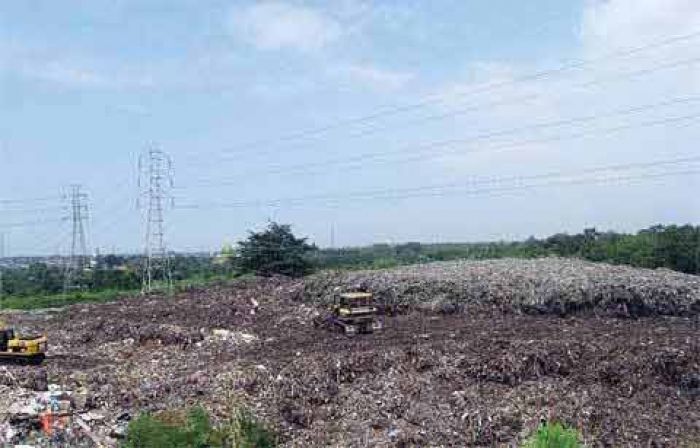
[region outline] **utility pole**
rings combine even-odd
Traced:
[[[5,249],[5,234],[0,231],[0,302],[3,298],[3,273],[4,269]]]
[[[139,208],[145,209],[144,259],[142,293],[152,292],[155,280],[161,279],[169,291],[172,286],[172,280],[169,255],[166,244],[164,226],[164,212],[167,206],[172,205],[173,171],[172,159],[163,151],[155,147],[151,147],[139,157]],[[141,198],[148,205],[141,207]]]
[[[78,274],[83,271],[87,265],[88,259],[88,255],[86,233],[86,222],[88,218],[88,213],[87,194],[82,190],[82,186],[76,184],[70,186],[69,199],[70,219],[72,226],[72,233],[70,254],[66,267],[64,281],[64,293],[80,285],[75,284],[75,280]]]

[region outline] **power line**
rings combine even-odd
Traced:
[[[181,209],[226,208],[240,208],[296,204],[314,201],[339,200],[374,199],[392,199],[406,197],[411,197],[415,194],[430,192],[442,191],[447,188],[472,188],[479,185],[502,184],[510,182],[517,183],[516,187],[528,181],[534,181],[561,178],[567,176],[578,176],[635,169],[652,168],[662,166],[700,162],[700,156],[692,156],[651,162],[640,162],[612,165],[571,172],[561,171],[524,176],[495,177],[488,179],[476,180],[472,179],[466,182],[430,185],[406,188],[369,190],[342,194],[335,194],[313,195],[266,200],[246,201],[227,203],[195,204],[181,205],[176,208]],[[476,191],[490,191],[493,187],[487,187]]]
[[[414,146],[407,146],[391,151],[365,153],[346,158],[341,158],[313,163],[309,163],[292,166],[292,171],[296,168],[306,169],[313,166],[322,167],[350,162],[365,162],[374,158],[390,155],[404,155],[407,150],[416,149],[422,150],[486,140],[536,130],[560,127],[575,124],[589,122],[609,117],[636,114],[677,104],[689,103],[699,101],[700,97],[694,96],[692,97],[683,97],[655,103],[615,110],[601,114],[592,114],[559,120],[538,122],[530,125],[510,128],[503,130],[490,131],[467,138],[441,140]],[[280,174],[280,170],[269,172],[273,174]],[[648,126],[650,122],[646,122],[641,125]]]
[[[133,218],[133,207],[124,207],[118,210],[113,210],[108,221],[102,221],[94,227],[100,230],[95,232],[98,235],[104,235],[111,234],[113,229],[118,226],[123,231],[130,231],[131,229],[126,229],[126,223],[132,223],[130,218]],[[103,241],[103,247],[107,247],[107,244]],[[132,224],[138,225],[138,223],[134,223]]]
[[[111,206],[116,202],[122,203],[124,198],[132,197],[125,202],[133,201],[134,192],[127,189],[131,187],[136,190],[139,188],[138,183],[133,181],[133,174],[131,178],[123,178],[116,182],[117,187],[111,190],[109,195],[105,198],[101,199],[99,204],[96,205],[100,208],[103,208],[108,211],[111,210]],[[137,200],[135,206],[137,206],[138,201]]]
[[[40,214],[46,212],[53,212],[65,210],[65,206],[47,206],[49,207],[27,208],[10,208],[2,207],[1,210],[3,214],[7,213],[28,214]]]
[[[520,76],[507,80],[489,83],[456,94],[450,98],[471,96],[475,94],[489,92],[504,87],[549,77],[558,74],[583,67],[609,59],[630,56],[650,50],[664,47],[698,38],[700,34],[700,30],[691,33],[669,37],[649,44],[625,49],[616,50],[595,58],[572,60],[561,64],[557,67]],[[389,105],[381,107],[375,112],[352,118],[338,120],[325,125],[304,130],[290,133],[274,138],[269,138],[253,141],[224,151],[234,153],[236,149],[245,149],[268,145],[272,143],[289,141],[325,133],[346,126],[352,126],[373,121],[379,118],[403,113],[418,109],[445,101],[444,95],[430,95],[416,102],[402,105]]]
[[[490,107],[514,104],[520,104],[540,98],[545,96],[541,93],[535,93],[484,104],[478,104],[442,113],[429,115],[427,116],[401,123],[401,128],[426,122],[451,118],[469,113],[482,111],[486,108]],[[624,73],[619,75],[592,80],[573,84],[569,88],[577,88],[581,87],[585,88],[603,84],[609,82],[629,79],[661,71],[700,63],[700,58],[691,58],[638,70]],[[377,127],[367,128],[355,133],[347,135],[343,138],[354,138],[367,136],[396,126],[386,126],[384,127]]]
[[[32,220],[20,221],[5,223],[0,224],[0,228],[19,228],[31,226],[40,226],[44,224],[52,224],[59,223],[63,221],[62,219],[40,219],[36,220]]]
[[[256,176],[265,175],[313,174],[318,169],[339,166],[346,168],[355,164],[359,167],[365,168],[368,162],[385,161],[386,157],[412,155],[399,161],[420,160],[457,152],[455,149],[438,152],[433,150],[440,148],[449,148],[458,145],[471,144],[483,141],[488,142],[500,137],[522,133],[529,131],[563,127],[570,125],[586,123],[617,116],[633,115],[677,104],[685,104],[700,101],[700,96],[678,98],[661,102],[621,109],[600,114],[591,114],[560,120],[539,122],[530,125],[492,131],[465,138],[440,140],[413,146],[406,146],[395,150],[365,153],[347,157],[284,167],[280,166],[269,170],[250,173]],[[540,143],[545,143],[596,134],[601,135],[639,128],[645,128],[697,119],[700,113],[681,116],[649,120],[636,124],[623,125],[607,128],[576,132],[568,135],[519,140],[501,143],[491,147],[483,147],[465,152],[463,148],[458,148],[460,154],[472,153]],[[204,187],[239,185],[241,180],[234,181],[206,181],[195,184]]]
[[[60,239],[64,241],[69,237],[65,235],[61,236],[64,230],[59,227],[67,222],[66,216],[65,218],[28,220],[23,221],[0,224],[0,229],[13,229],[18,228],[25,231],[31,228],[38,228],[36,238],[32,238],[32,249],[38,253],[42,253],[46,247],[55,247],[55,243],[49,246],[45,245],[50,241]],[[44,229],[49,226],[53,227],[50,232]],[[66,207],[60,207],[61,210],[66,210]]]
[[[65,229],[60,226],[51,233],[44,234],[43,238],[38,239],[32,243],[35,253],[45,253],[53,255],[60,255],[62,252],[61,248],[67,243],[71,236]],[[62,220],[62,224],[66,224],[67,220]]]
[[[59,196],[45,196],[43,197],[36,197],[26,198],[0,199],[0,204],[25,204],[35,202],[46,202],[59,200],[62,198]]]
[[[330,198],[324,201],[317,201],[314,208],[325,207],[332,208],[347,207],[354,202],[362,204],[366,201],[394,201],[419,198],[434,198],[456,196],[483,197],[495,197],[548,187],[554,187],[580,185],[613,184],[630,184],[635,181],[642,181],[653,180],[671,177],[687,176],[700,174],[700,168],[653,173],[608,176],[603,178],[571,179],[555,179],[545,182],[533,184],[516,184],[490,188],[484,188],[471,190],[467,189],[455,189],[444,191],[439,190],[422,192],[398,194],[390,196],[371,196],[364,198]],[[306,206],[306,203],[298,202],[285,204],[289,208],[298,208]],[[246,208],[258,206],[242,205],[228,208]]]
[[[641,128],[648,129],[652,127],[674,124],[675,125],[680,123],[682,127],[691,124],[696,124],[700,117],[700,113],[671,117],[631,124],[621,125],[608,128],[596,129],[589,131],[583,131],[543,138],[528,139],[478,148],[466,151],[461,151],[461,148],[455,148],[437,153],[433,152],[426,156],[419,153],[410,157],[397,160],[380,160],[379,163],[393,163],[391,164],[425,161],[427,159],[433,159],[455,154],[463,155],[487,152],[492,153],[500,152],[504,150],[509,150],[530,145],[551,143],[588,137],[596,138]],[[361,169],[364,165],[352,165],[354,166],[343,167],[344,170]]]
[[[127,219],[127,213],[132,213],[134,209],[138,208],[134,201],[133,192],[126,191],[128,187],[135,187],[136,183],[130,184],[127,179],[118,183],[119,186],[106,198],[101,201],[100,207],[103,211],[102,216],[106,216],[107,219],[97,221],[97,224],[93,227],[95,235],[99,236],[108,234],[118,224],[123,224]],[[130,199],[128,195],[132,196]]]
[[[549,179],[544,182],[527,184],[522,182],[496,187],[485,187],[477,189],[457,189],[442,191],[437,190],[433,191],[409,193],[387,197],[380,197],[358,198],[354,201],[362,205],[361,199],[366,201],[377,200],[391,201],[425,197],[433,198],[454,196],[485,197],[499,197],[516,195],[529,191],[550,187],[561,187],[585,185],[632,185],[641,181],[661,180],[671,177],[692,176],[700,174],[700,167],[693,169],[684,169],[669,171],[635,174],[617,173],[606,177],[582,178],[569,178]],[[334,209],[339,207],[346,208],[352,205],[352,200],[348,202],[345,198],[341,201],[328,201],[319,205]],[[291,204],[293,208],[305,204]],[[259,251],[264,252],[264,248]]]
[[[492,108],[515,104],[521,104],[545,97],[544,93],[534,93],[490,102],[473,104],[449,111],[421,117],[396,124],[369,127],[344,136],[344,139],[362,138],[370,136],[389,129],[400,129],[423,123],[438,121]],[[700,57],[692,58],[674,61],[616,75],[572,84],[569,88],[587,88],[611,82],[631,79],[663,71],[700,63]],[[224,163],[230,160],[240,162],[240,158],[235,158],[236,154],[234,153],[228,157],[224,156],[218,159],[217,163]],[[271,149],[264,151],[257,151],[256,156],[275,152]],[[205,164],[211,164],[212,160],[208,159],[200,162],[195,162],[194,165]],[[308,143],[309,139],[297,141],[297,145]]]
[[[61,196],[46,196],[46,197],[23,199],[5,199],[3,203],[12,204],[12,208],[1,207],[1,213],[34,214],[42,215],[52,211],[67,211],[69,216],[64,218],[30,219],[0,223],[0,229],[27,229],[31,227],[37,227],[52,226],[70,221],[71,205],[47,206],[32,208],[24,207],[20,208],[26,200],[44,201],[61,199]],[[102,209],[104,215],[108,214],[111,218],[108,226],[102,224],[98,227],[93,228],[93,233],[99,230],[100,232],[112,228],[118,221],[124,219],[124,213],[115,213],[117,202],[123,202],[126,182],[120,182],[118,188],[114,189],[108,197],[100,201],[97,208]],[[39,253],[47,251],[55,251],[57,246],[62,245],[70,239],[70,234],[57,237],[57,231],[45,233],[44,238],[40,236],[32,240],[32,248]],[[85,227],[91,222],[86,219]],[[88,232],[84,232],[87,240]],[[94,212],[97,207],[92,207]]]

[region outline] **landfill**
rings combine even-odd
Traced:
[[[565,314],[587,310],[599,314],[632,316],[655,315],[692,315],[700,313],[700,277],[662,269],[650,270],[570,259],[552,257],[528,260],[517,259],[441,262],[390,269],[349,272],[345,271],[327,272],[310,278],[305,284],[305,294],[309,300],[325,303],[331,302],[337,288],[353,288],[371,290],[387,308],[396,309],[419,306],[446,311],[487,305],[506,311],[546,314]]]
[[[559,259],[441,263],[377,271],[322,273],[303,279],[261,278],[191,289],[171,295],[137,296],[101,304],[78,304],[56,311],[12,313],[5,318],[21,331],[42,332],[49,336],[49,354],[42,367],[4,366],[0,368],[0,446],[119,446],[131,419],[143,412],[158,413],[204,406],[216,422],[224,422],[236,408],[245,407],[276,433],[282,447],[410,447],[517,446],[545,420],[556,420],[578,429],[588,446],[693,446],[700,443],[700,321],[698,317],[699,278],[662,270],[653,271]],[[318,324],[335,292],[360,287],[375,292],[383,308],[384,331],[349,337]]]

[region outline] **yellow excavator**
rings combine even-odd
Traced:
[[[8,328],[0,321],[0,364],[7,364],[38,365],[42,363],[46,357],[47,339],[45,336],[20,336],[15,333],[14,329]]]

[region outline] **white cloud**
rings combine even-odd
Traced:
[[[321,11],[307,7],[280,2],[265,2],[256,4],[240,9],[235,9],[232,14],[231,27],[234,34],[260,50],[275,50],[290,49],[307,52],[315,51],[324,48],[339,38],[342,33],[342,27],[336,20]]]
[[[16,71],[28,78],[71,88],[106,89],[137,89],[150,88],[155,85],[155,80],[148,75],[134,72],[130,70],[116,69],[105,67],[100,67],[74,60],[41,60],[34,58],[29,58],[17,64]]]
[[[496,131],[494,136],[476,140],[445,149],[447,156],[435,158],[435,163],[447,176],[483,172],[494,172],[502,168],[507,172],[514,166],[526,166],[550,157],[555,145],[547,144],[528,144],[508,146],[512,141],[541,138],[537,132],[526,135],[497,135],[498,131],[515,129],[537,122],[556,121],[560,116],[560,98],[554,89],[535,83],[516,82],[528,69],[503,62],[478,62],[460,80],[441,87],[430,97],[436,99],[435,109],[437,113],[453,117],[444,121],[443,135],[451,135],[459,140],[466,138],[488,135]]]
[[[551,85],[547,86],[537,83],[519,82],[518,79],[532,69],[501,62],[482,62],[474,63],[469,71],[458,81],[442,86],[431,96],[437,100],[436,106],[440,112],[457,112],[461,110],[470,111],[465,117],[471,119],[476,115],[481,115],[479,122],[485,123],[494,122],[498,124],[518,123],[531,119],[535,116],[542,118],[557,116],[558,112],[558,95],[553,94]]]
[[[370,87],[372,89],[385,91],[388,90],[396,90],[402,88],[414,78],[413,74],[409,73],[385,69],[370,65],[353,64],[337,67],[331,70],[331,74],[335,74]]]
[[[596,61],[577,70],[569,70],[527,81],[518,81],[538,72],[556,69],[560,64],[539,65],[536,61],[527,66],[506,61],[473,63],[469,72],[453,83],[437,89],[436,96],[446,100],[438,105],[439,110],[472,110],[455,118],[445,129],[445,134],[472,130],[476,134],[571,119],[597,114],[604,115],[638,106],[656,104],[676,98],[692,97],[700,93],[700,66],[691,64],[667,70],[654,70],[670,63],[700,57],[700,39],[687,40],[622,57],[604,57],[614,51],[639,47],[700,30],[700,11],[696,0],[595,0],[587,3],[580,21],[581,38],[579,51],[563,56],[563,61],[587,59]],[[605,129],[682,116],[698,111],[697,104],[689,102],[627,115],[611,115],[603,119],[569,126],[538,128],[503,139],[522,141],[590,131],[590,137],[557,140],[542,144],[523,144],[501,151],[491,151],[489,144],[480,145],[478,154],[456,151],[453,156],[437,162],[447,172],[472,173],[481,171],[511,173],[546,171],[663,158],[668,154],[685,153],[692,149],[689,133],[671,125],[638,127],[632,132],[605,133]],[[625,78],[625,74],[651,70],[642,76]]]
[[[622,49],[642,47],[700,31],[700,11],[697,0],[588,0],[581,21],[581,51],[584,58],[596,58]],[[669,96],[695,93],[700,86],[700,71],[696,63],[677,70],[662,71],[640,83],[621,83],[610,98],[620,101],[631,101],[636,98]],[[652,67],[689,59],[700,56],[700,39],[696,38],[685,39],[637,53],[629,58],[614,58],[601,61],[596,67],[601,74],[620,72],[624,72],[636,67]]]
[[[94,87],[101,88],[114,86],[116,80],[95,71],[86,68],[74,66],[61,62],[50,62],[42,64],[37,64],[27,63],[20,70],[28,77],[67,86]]]
[[[615,48],[642,45],[648,41],[655,40],[663,36],[674,36],[698,30],[700,26],[700,11],[697,0],[589,0],[585,7],[581,25],[581,34],[584,51],[597,51],[607,48]]]

